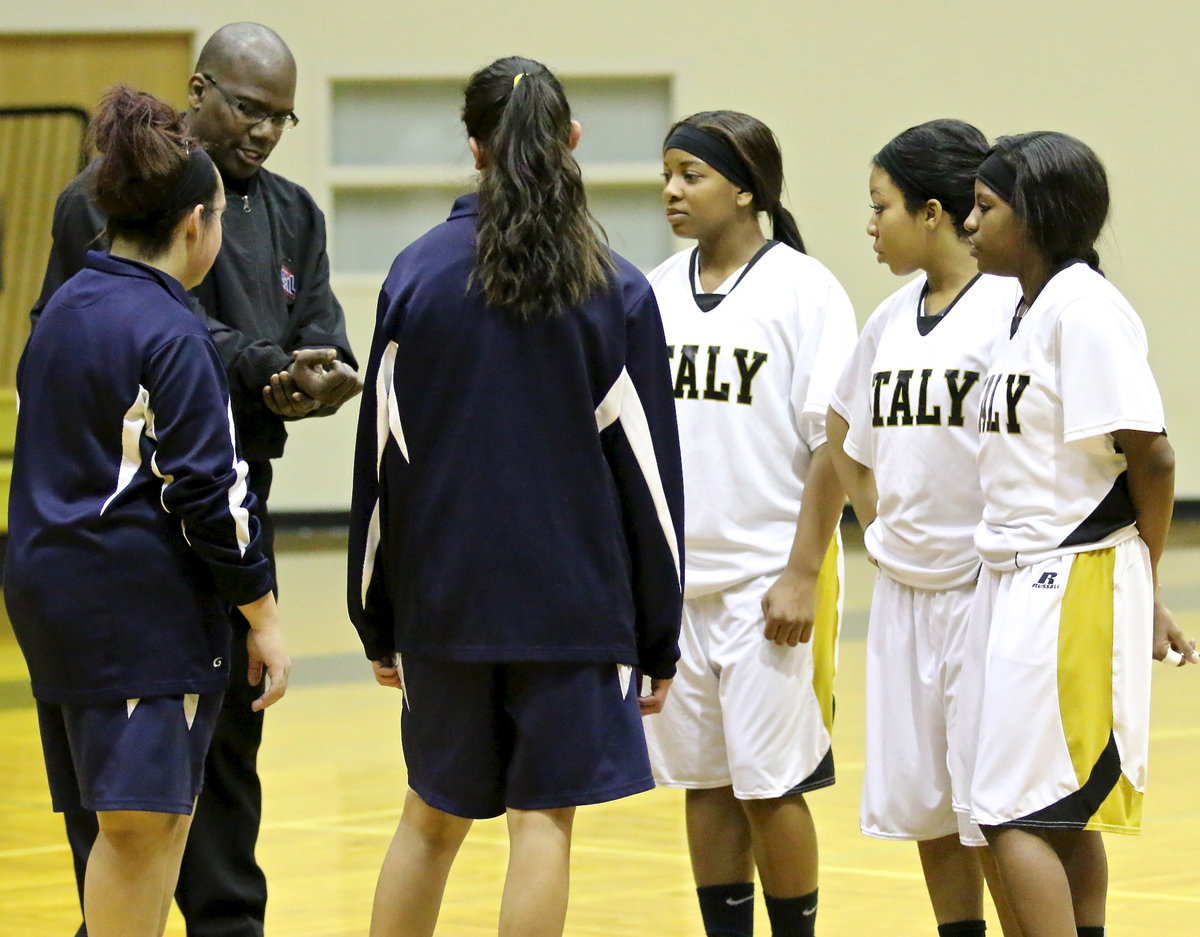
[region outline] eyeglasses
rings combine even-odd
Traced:
[[[208,82],[219,92],[226,103],[236,116],[249,126],[255,126],[265,121],[269,121],[274,128],[281,130],[293,129],[299,122],[299,118],[291,111],[272,114],[229,93],[213,78],[205,73],[201,77]]]

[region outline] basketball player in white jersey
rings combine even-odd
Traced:
[[[817,895],[816,831],[803,794],[834,782],[830,734],[839,602],[839,555],[829,547],[845,499],[824,444],[828,400],[856,337],[852,308],[843,289],[825,267],[806,255],[794,219],[780,203],[783,161],[771,130],[749,115],[721,110],[693,115],[672,127],[664,146],[664,203],[673,232],[699,243],[669,259],[649,275],[664,319],[674,378],[685,480],[685,607],[678,674],[662,714],[645,724],[656,778],[661,784],[685,788],[689,848],[706,933],[749,937],[753,927],[754,871],[760,877],[775,937],[813,934]],[[770,216],[773,239],[763,237],[759,214]]]
[[[989,146],[982,132],[960,120],[934,120],[904,131],[875,154],[870,171],[871,216],[867,226],[879,262],[898,275],[921,273],[879,305],[867,323],[834,395],[828,422],[830,449],[862,525],[870,557],[879,567],[872,600],[867,645],[866,766],[860,824],[867,836],[916,841],[940,937],[981,937],[985,932],[981,860],[982,832],[953,807],[966,801],[955,759],[960,753],[958,706],[963,649],[979,562],[972,538],[983,507],[976,465],[978,404],[994,341],[1020,294],[1016,280],[979,274],[962,226],[974,203],[974,175]],[[1005,935],[1019,937],[1020,930],[998,890],[997,876],[989,875]]]
[[[1157,568],[1173,509],[1174,454],[1166,436],[1161,400],[1147,360],[1146,332],[1130,304],[1100,273],[1094,243],[1108,217],[1109,195],[1104,167],[1088,146],[1062,133],[1040,132],[1000,138],[977,172],[975,206],[966,224],[980,271],[1018,277],[1022,293],[1010,326],[996,345],[979,412],[983,517],[974,539],[984,562],[975,601],[968,659],[979,667],[968,682],[979,697],[964,708],[974,717],[969,798],[972,819],[984,829],[1027,937],[1102,937],[1108,871],[1100,831],[1137,833],[1146,771],[1151,656],[1196,662],[1194,643],[1185,639],[1156,595]]]

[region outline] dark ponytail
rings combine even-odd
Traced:
[[[550,318],[580,304],[609,282],[613,263],[587,207],[580,169],[570,150],[571,113],[560,83],[544,65],[523,57],[503,58],[472,76],[466,88],[462,118],[468,134],[478,142],[486,162],[480,180],[476,262],[472,277],[489,303],[527,321]]]
[[[681,126],[694,127],[718,139],[735,153],[748,180],[755,210],[767,214],[771,221],[773,238],[800,252],[805,252],[805,247],[795,219],[781,201],[784,183],[781,149],[773,132],[763,123],[750,115],[730,110],[718,110],[693,114],[675,123],[668,132],[666,140]]]
[[[187,138],[181,116],[174,109],[151,95],[120,85],[109,90],[102,99],[89,130],[90,143],[101,155],[91,183],[94,202],[108,216],[107,231],[109,237],[131,240],[145,257],[153,259],[168,250],[175,227],[198,204],[211,208],[218,192],[218,176],[212,161],[200,147]]]
[[[988,152],[987,138],[973,125],[955,119],[938,119],[909,128],[892,139],[873,157],[873,164],[885,171],[903,195],[906,210],[911,214],[917,213],[930,200],[937,200],[952,221],[959,237],[967,236],[963,226],[973,207],[975,174]]]
[[[988,161],[999,158],[1016,174],[1010,206],[1024,225],[1033,244],[1053,267],[1059,267],[1080,259],[1099,272],[1101,263],[1095,245],[1107,219],[1110,199],[1105,168],[1096,153],[1080,140],[1059,132],[1039,131],[999,138],[988,154]]]
[[[793,215],[778,201],[770,214],[773,238],[789,246],[802,253],[806,253],[804,243]]]

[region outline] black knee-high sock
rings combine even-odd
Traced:
[[[964,920],[940,925],[937,928],[939,937],[983,937],[986,933],[986,922],[982,920]]]
[[[754,882],[740,882],[720,885],[697,887],[697,893],[706,937],[753,937]]]
[[[808,894],[792,898],[776,898],[764,892],[764,898],[771,925],[772,937],[814,937],[816,915],[819,893],[815,890]]]
[[[1077,933],[1078,937],[1105,937],[1105,927],[1101,926],[1098,927],[1093,926],[1089,927],[1077,927]]]

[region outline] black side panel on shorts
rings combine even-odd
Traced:
[[[822,760],[815,770],[807,777],[786,792],[783,796],[790,796],[804,793],[832,785],[836,780],[832,746],[830,746]]]
[[[1094,766],[1087,781],[1080,790],[1043,809],[1002,825],[1018,827],[1028,826],[1041,828],[1045,827],[1082,830],[1100,808],[1120,779],[1121,770],[1120,757],[1114,736],[1111,730],[1108,742]]]

